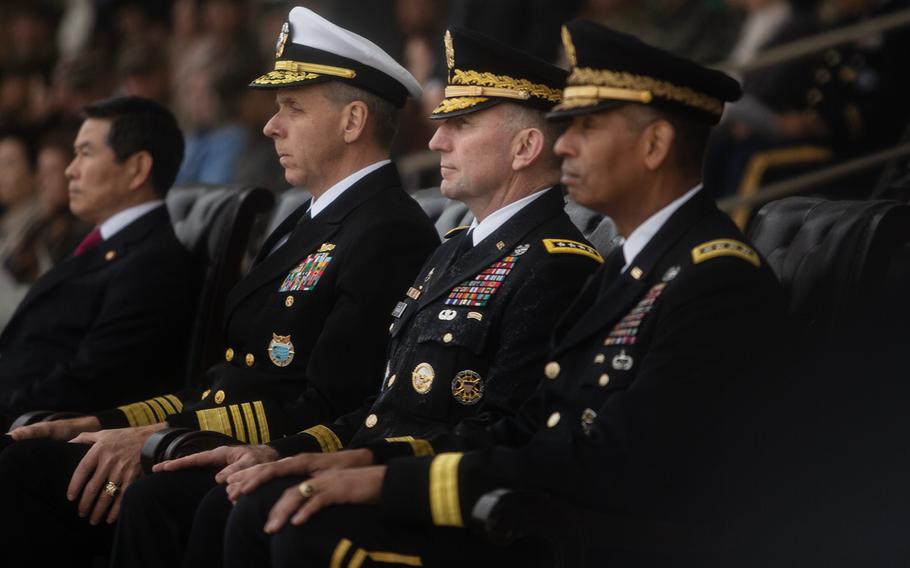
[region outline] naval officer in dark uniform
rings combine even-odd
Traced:
[[[224,482],[230,473],[251,465],[305,452],[297,457],[251,471],[255,476],[269,476],[272,465],[286,473],[303,474],[317,468],[383,463],[395,455],[429,455],[436,452],[488,444],[490,424],[513,414],[539,383],[537,370],[543,362],[550,328],[602,260],[565,214],[563,190],[557,185],[559,162],[551,148],[562,128],[546,122],[543,114],[559,101],[567,72],[485,36],[454,27],[444,35],[451,75],[446,98],[431,116],[441,124],[429,146],[440,153],[443,173],[442,193],[465,202],[477,218],[471,227],[456,228],[426,263],[393,312],[388,359],[379,392],[352,413],[264,446],[225,447],[158,467],[159,471],[191,466],[227,466],[217,477]],[[157,505],[167,495],[148,495],[139,503],[132,492],[126,497],[115,544],[115,559],[129,565],[151,565],[150,558],[180,558],[179,539],[166,540],[154,527],[179,524]],[[231,506],[222,487],[213,490],[197,511],[186,564],[219,561],[222,531]]]
[[[210,388],[163,395],[61,425],[56,437],[65,439],[76,429],[103,431],[85,432],[69,444],[49,439],[12,447],[0,462],[0,478],[9,490],[1,500],[30,519],[17,523],[18,531],[42,526],[42,537],[71,551],[76,562],[89,553],[92,544],[103,548],[110,531],[94,531],[90,524],[113,522],[118,515],[123,491],[139,477],[139,448],[152,433],[168,425],[219,431],[243,442],[264,443],[351,411],[380,386],[390,314],[402,289],[406,288],[438,241],[434,228],[417,204],[401,188],[397,171],[388,159],[400,107],[421,88],[407,71],[368,40],[334,25],[305,9],[294,9],[278,41],[274,69],[252,82],[254,88],[275,89],[278,110],[263,130],[273,139],[289,183],[306,187],[315,198],[284,221],[266,241],[251,270],[228,295],[225,317],[225,361],[209,370]],[[40,554],[53,552],[15,531],[4,532],[3,549],[13,555],[30,555],[34,564],[42,564]],[[195,484],[181,481],[171,494],[171,504],[192,507]],[[153,477],[140,480],[148,484],[166,483],[167,479]],[[203,494],[212,478],[203,476]]]
[[[304,558],[309,564],[443,566],[508,564],[511,560],[463,529],[474,504],[482,493],[502,486],[546,491],[582,507],[641,519],[674,519],[707,494],[685,492],[692,470],[704,473],[694,459],[698,436],[711,428],[718,395],[744,371],[744,363],[760,359],[782,306],[778,284],[769,268],[733,224],[699,189],[700,167],[706,136],[727,102],[739,96],[739,86],[732,79],[595,24],[581,20],[568,25],[563,38],[572,69],[562,103],[554,109],[553,118],[572,120],[554,148],[563,158],[562,179],[578,202],[611,216],[627,240],[605,262],[554,329],[548,362],[538,368],[545,385],[526,412],[529,436],[523,445],[393,459],[386,465],[317,472],[296,489],[307,499],[302,502],[276,482],[240,499],[231,512],[225,539],[226,566],[290,565]]]
[[[163,200],[174,179],[183,154],[183,137],[171,112],[152,101],[133,97],[109,99],[85,107],[85,119],[74,143],[76,156],[66,169],[72,213],[96,226],[68,258],[36,281],[0,335],[0,428],[23,412],[37,409],[95,411],[150,395],[176,385],[188,330],[193,286],[190,255],[175,237]],[[11,443],[9,436],[0,436],[0,447]]]

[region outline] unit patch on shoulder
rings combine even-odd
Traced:
[[[563,239],[543,239],[542,241],[548,253],[553,254],[576,254],[589,257],[600,263],[604,262],[603,258],[595,248],[587,244],[576,241]]]
[[[717,257],[730,256],[737,257],[752,264],[757,268],[761,266],[761,261],[759,256],[752,248],[737,240],[729,239],[717,239],[700,244],[691,250],[694,265]]]
[[[452,229],[447,232],[443,237],[444,239],[448,239],[452,237],[469,228],[469,225],[462,225],[464,226],[459,226]]]

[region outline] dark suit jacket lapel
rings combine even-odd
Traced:
[[[313,200],[310,199],[296,209],[273,230],[263,243],[258,254],[254,260],[253,266],[258,264],[267,257],[276,244],[287,234],[292,232],[302,217],[306,214]]]
[[[523,208],[505,223],[462,256],[452,262],[451,258],[457,243],[452,243],[452,250],[449,254],[447,268],[431,284],[427,292],[420,298],[418,309],[431,302],[449,291],[463,281],[469,279],[494,262],[510,253],[531,230],[564,211],[564,200],[561,188],[556,186]]]
[[[631,262],[628,269],[610,282],[602,282],[595,302],[580,316],[575,324],[569,327],[562,338],[554,338],[555,346],[553,357],[557,356],[571,347],[610,326],[614,325],[617,319],[629,311],[640,298],[653,280],[652,273],[666,254],[673,249],[689,228],[693,226],[716,205],[700,190],[676,211],[664,224],[640,253]],[[641,270],[640,279],[633,278],[630,273],[635,266]],[[568,313],[578,313],[571,307]]]
[[[341,226],[346,216],[364,202],[380,192],[393,188],[400,187],[400,178],[394,165],[389,164],[378,169],[357,182],[345,191],[314,218],[297,225],[297,220],[307,211],[303,205],[291,215],[296,219],[288,219],[280,225],[266,241],[273,246],[288,229],[288,224],[295,225],[288,241],[273,253],[256,264],[244,278],[231,290],[226,301],[225,322],[227,322],[231,313],[243,299],[257,289],[291,269],[294,263],[301,260],[321,243],[329,239]],[[280,236],[273,239],[275,233]]]
[[[130,244],[143,239],[149,232],[170,221],[166,208],[161,206],[147,213],[134,221],[110,238],[104,241],[94,248],[77,257],[69,257],[50,270],[34,284],[16,310],[16,314],[24,310],[34,301],[64,282],[78,275],[88,273],[102,268],[125,254]],[[112,251],[114,256],[109,260],[107,258]]]

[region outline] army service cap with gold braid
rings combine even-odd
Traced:
[[[635,103],[650,105],[682,114],[710,124],[716,124],[720,119],[725,103],[736,100],[741,96],[741,89],[737,81],[722,72],[710,69],[647,44],[632,36],[612,30],[590,21],[578,20],[566,24],[562,30],[562,39],[571,68],[563,101],[548,114],[548,118],[561,118],[602,111],[620,104]]]
[[[345,82],[381,97],[399,108],[403,107],[408,96],[418,98],[422,92],[420,85],[410,73],[383,50],[372,42],[332,23],[306,8],[294,7],[277,38],[274,69],[255,79],[249,86],[256,88],[292,88],[332,80]]]
[[[503,102],[515,103],[535,108],[545,112],[560,102],[567,72],[562,69],[482,34],[459,27],[451,27],[446,31],[444,38],[448,78],[444,99],[431,114],[431,119],[443,119],[481,110]]]

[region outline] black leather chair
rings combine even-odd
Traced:
[[[227,294],[241,276],[241,264],[254,223],[273,208],[274,198],[270,191],[259,188],[237,188],[204,186],[174,187],[167,195],[166,203],[177,237],[193,256],[198,272],[197,306],[189,338],[189,354],[185,363],[184,382],[189,385],[200,383],[206,368],[220,359],[222,345],[221,332],[221,319]],[[10,429],[40,421],[61,419],[79,415],[77,413],[34,410],[20,416],[11,424]]]
[[[185,375],[187,385],[195,385],[201,381],[205,369],[219,360],[222,347],[221,326],[226,296],[242,275],[242,263],[254,225],[258,219],[270,212],[275,202],[272,193],[262,188],[225,188],[198,186],[172,189],[168,194],[167,203],[177,237],[193,255],[200,270],[200,284]]]
[[[749,235],[751,241],[767,260],[788,293],[789,311],[802,340],[825,341],[842,326],[848,325],[889,282],[891,278],[897,277],[898,259],[904,252],[910,240],[910,206],[894,201],[833,201],[819,198],[793,197],[769,203],[760,210],[752,224]]]

